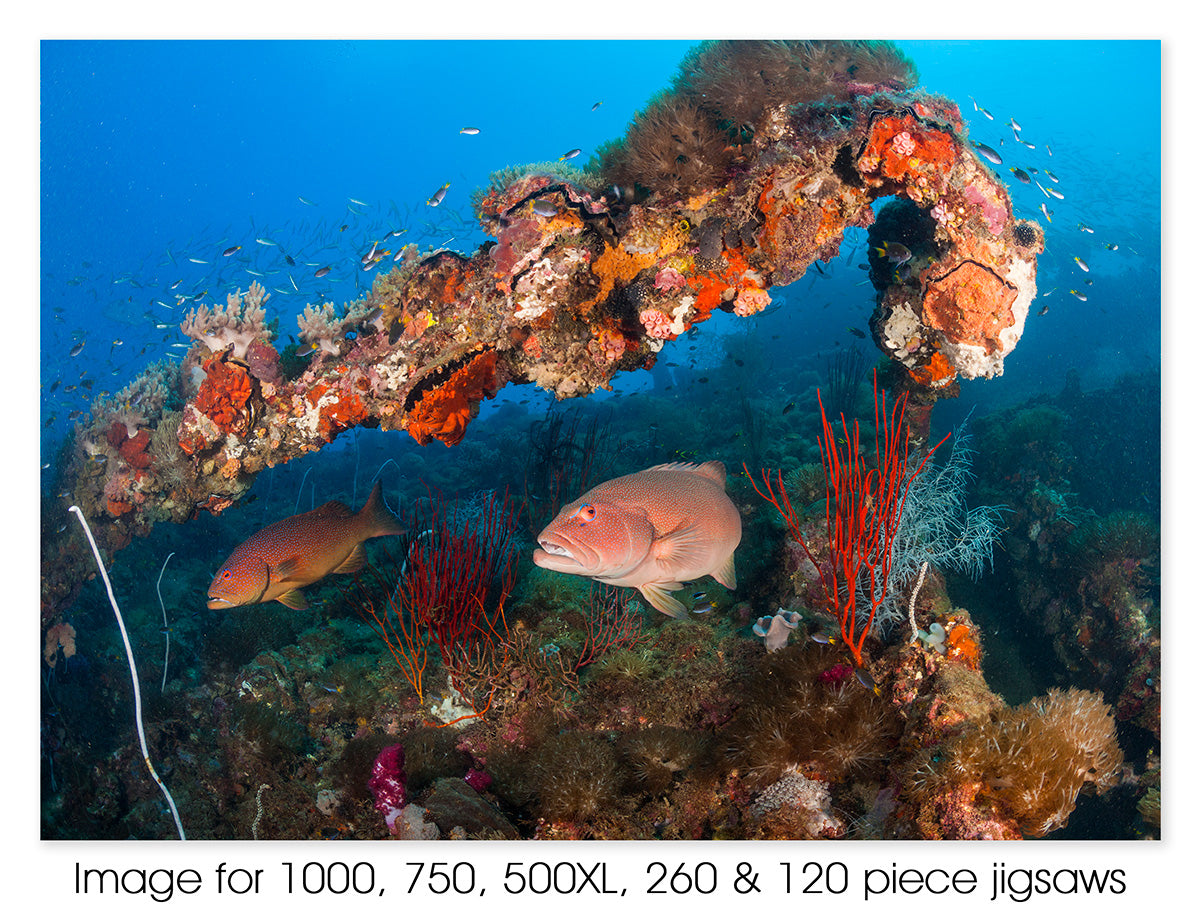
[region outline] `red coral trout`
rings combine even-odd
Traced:
[[[739,513],[725,491],[726,471],[721,461],[710,461],[703,464],[675,463],[661,465],[602,483],[564,507],[538,537],[540,548],[534,550],[533,561],[542,568],[590,577],[612,585],[637,587],[652,606],[673,618],[687,617],[684,605],[669,594],[688,581],[708,574],[731,590],[736,586],[733,555],[742,535]]]
[[[374,537],[403,534],[404,528],[383,502],[380,483],[376,483],[365,505],[356,513],[341,502],[331,501],[311,511],[280,520],[259,531],[236,548],[216,575],[208,591],[208,607],[214,610],[275,600],[295,610],[308,607],[302,588],[332,573],[353,573],[365,563],[364,541]]]

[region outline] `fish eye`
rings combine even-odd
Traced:
[[[222,572],[220,577],[223,581],[227,581],[231,578],[232,574],[231,570],[227,568]]]
[[[589,504],[584,504],[577,510],[576,514],[581,523],[586,523],[595,519],[597,513],[595,507]]]

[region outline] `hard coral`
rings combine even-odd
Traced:
[[[407,415],[406,428],[419,444],[426,445],[435,438],[451,446],[461,441],[465,434],[466,427],[472,418],[475,405],[484,397],[493,397],[496,389],[495,373],[497,357],[495,350],[488,350],[473,359],[455,372],[442,384],[424,394]]]

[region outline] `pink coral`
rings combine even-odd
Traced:
[[[980,207],[982,217],[993,235],[999,235],[1003,230],[1007,220],[1006,208],[992,195],[986,195],[973,185],[968,185],[964,192],[964,196],[966,200]]]
[[[624,354],[626,347],[625,337],[619,332],[605,328],[600,332],[599,340],[605,359],[610,361],[618,359]]]
[[[945,200],[941,199],[930,211],[930,215],[938,224],[945,225],[951,220],[951,211]]]
[[[660,310],[656,309],[645,309],[639,314],[639,318],[649,337],[660,339],[666,339],[672,337],[670,317]]]
[[[771,299],[767,290],[750,287],[742,290],[738,293],[733,312],[740,317],[747,317],[763,310],[770,303]]]
[[[396,821],[407,802],[407,775],[404,767],[405,759],[403,746],[397,743],[383,748],[378,755],[372,767],[372,773],[367,784],[375,800],[375,810],[384,815],[389,831],[396,833]]]
[[[892,147],[895,153],[900,156],[911,156],[916,148],[916,143],[906,130],[895,135],[892,140]]]
[[[686,285],[686,281],[683,275],[677,269],[670,267],[665,267],[660,270],[656,276],[654,285],[656,289],[667,292],[673,291],[681,288]]]

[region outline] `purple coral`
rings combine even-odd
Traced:
[[[384,815],[389,831],[395,832],[395,823],[407,801],[406,790],[407,775],[404,769],[404,750],[402,745],[398,743],[383,748],[376,758],[372,768],[372,774],[367,784],[375,799],[375,809]]]

